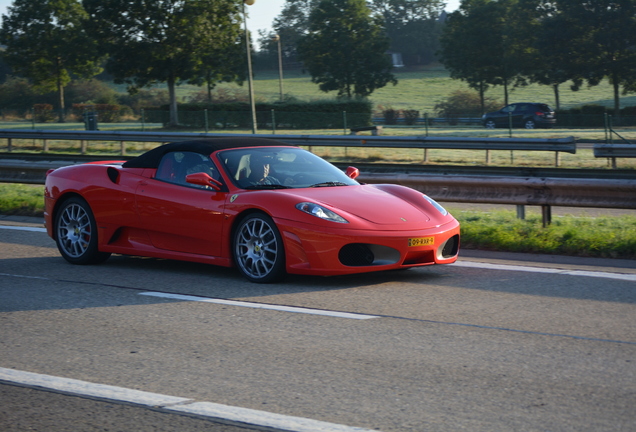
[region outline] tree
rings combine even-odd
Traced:
[[[78,0],[16,0],[8,9],[8,15],[3,15],[3,22],[0,31],[0,41],[6,46],[5,59],[13,69],[15,73],[31,80],[39,90],[46,92],[56,90],[58,94],[59,114],[59,121],[63,123],[65,105],[64,88],[70,81],[73,74],[85,77],[92,77],[102,70],[97,66],[99,57],[95,42],[87,35],[85,26],[88,16]]]
[[[205,80],[206,68],[204,62],[236,47],[241,35],[241,2],[226,0],[84,0],[85,7],[91,17],[94,36],[103,43],[103,47],[110,55],[106,68],[113,76],[116,83],[125,83],[129,85],[129,91],[133,93],[139,89],[159,83],[167,83],[170,100],[170,125],[178,125],[176,86],[185,81]],[[230,80],[235,78],[234,74],[227,74],[225,69],[220,67],[217,74],[210,74],[208,79]]]
[[[384,17],[386,32],[391,42],[390,50],[402,53],[406,64],[422,64],[432,61],[438,48],[442,24],[439,19],[444,10],[444,2],[440,0],[370,0],[369,5],[372,11]]]
[[[496,52],[492,49],[497,42],[497,36],[490,32],[484,32],[482,28],[488,28],[489,15],[479,15],[470,12],[486,3],[487,0],[482,1],[462,2],[460,9],[452,13],[448,17],[440,39],[440,49],[438,56],[450,74],[451,78],[463,80],[473,89],[479,93],[483,114],[485,110],[485,93],[494,80],[492,64],[496,62]]]
[[[310,13],[308,34],[302,37],[298,45],[298,52],[301,60],[312,77],[312,82],[319,84],[319,89],[325,92],[338,91],[338,96],[357,96],[364,97],[369,95],[376,89],[391,83],[395,85],[397,81],[391,73],[392,63],[386,53],[390,43],[384,32],[381,17],[373,17],[364,0],[324,0]]]
[[[527,83],[521,72],[527,69],[529,40],[525,34],[523,22],[519,15],[520,9],[516,8],[518,0],[493,1],[489,0],[463,0],[458,10],[450,14],[440,40],[441,48],[439,55],[442,62],[451,72],[451,77],[467,81],[470,87],[484,93],[490,84],[504,86],[504,103],[509,104],[509,89]]]
[[[578,88],[584,79],[591,86],[599,84],[604,78],[608,78],[613,87],[614,107],[615,114],[619,115],[621,86],[624,94],[633,90],[636,85],[636,18],[636,0],[556,0],[556,16],[560,18],[561,28],[571,36],[568,45],[571,58],[576,59],[574,66],[580,79],[575,81],[574,89]]]
[[[277,64],[278,45],[273,36],[278,35],[281,43],[281,52],[284,63],[294,63],[298,61],[297,46],[300,39],[309,33],[309,18],[311,11],[318,6],[320,0],[286,0],[280,14],[274,19],[271,32],[259,32],[260,37],[259,42],[261,49],[261,54],[270,58],[272,64]]]

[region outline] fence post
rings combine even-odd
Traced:
[[[510,112],[508,112],[508,119],[509,133],[509,137],[512,138],[512,113]]]
[[[272,126],[272,133],[275,134],[276,134],[276,127],[275,114],[275,110],[273,109],[271,110]]]
[[[8,138],[8,152],[12,152],[12,138]]]
[[[120,144],[120,153],[122,156],[126,155],[126,146],[124,141],[121,141]]]
[[[346,135],[347,135],[347,118],[346,111],[343,111],[343,123],[344,125],[343,130],[343,134]]]
[[[485,162],[487,166],[488,165],[491,163],[491,155],[490,150],[486,150],[486,158]]]
[[[46,153],[49,151],[49,144],[48,139],[44,139],[43,142],[43,152]]]
[[[556,151],[555,154],[555,167],[559,167],[561,162],[560,152],[558,151]]]
[[[81,153],[82,155],[86,154],[87,145],[87,141],[86,140],[82,140],[80,141],[81,145]]]
[[[145,131],[145,112],[143,108],[141,110],[141,120],[142,132]]]

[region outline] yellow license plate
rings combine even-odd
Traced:
[[[434,245],[434,237],[425,237],[421,238],[409,238],[408,241],[408,246],[411,247],[430,245]]]

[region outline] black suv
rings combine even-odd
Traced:
[[[508,127],[512,120],[512,127],[523,127],[527,129],[533,129],[539,127],[552,127],[556,122],[555,112],[546,104],[538,103],[514,103],[507,106],[498,111],[485,114],[482,117],[482,121],[485,127],[491,129],[498,127]]]

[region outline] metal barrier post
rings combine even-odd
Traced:
[[[525,215],[525,205],[521,204],[517,204],[516,207],[517,218],[523,220],[525,220],[526,216]]]
[[[543,205],[541,206],[542,210],[542,224],[544,228],[551,224],[551,206],[549,205]]]
[[[8,138],[8,152],[12,152],[12,138]]]
[[[126,146],[124,141],[120,141],[120,153],[122,156],[126,155]]]

